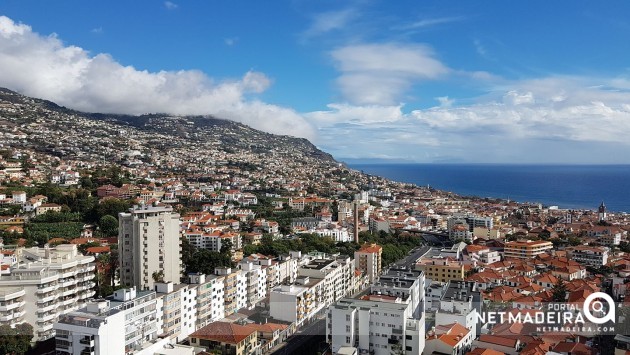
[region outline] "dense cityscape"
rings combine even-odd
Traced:
[[[630,274],[629,214],[608,211],[604,202],[590,210],[567,210],[553,206],[470,196],[392,181],[350,169],[303,139],[264,133],[243,125],[210,117],[154,115],[138,116],[84,114],[4,89],[0,93],[0,229],[1,233],[0,316],[0,353],[111,354],[326,354],[570,354],[624,354],[630,347],[622,318],[611,332],[574,317],[564,322],[544,325],[525,322],[493,321],[488,315],[493,312],[526,317],[547,309],[550,304],[566,304],[570,314],[581,314],[591,295],[607,294],[622,306],[630,291],[626,282]]]

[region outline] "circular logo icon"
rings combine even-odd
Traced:
[[[615,306],[612,297],[605,293],[601,292],[596,292],[587,297],[584,302],[583,311],[586,318],[591,322],[595,324],[603,324],[609,321],[615,321]],[[608,304],[606,308],[603,301]],[[596,314],[592,314],[593,310]]]

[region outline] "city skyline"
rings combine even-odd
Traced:
[[[181,114],[209,114],[238,121],[268,132],[305,137],[337,159],[360,158],[423,162],[630,163],[620,152],[628,148],[624,135],[630,132],[630,75],[627,64],[629,23],[624,17],[629,5],[618,0],[605,8],[584,2],[473,3],[431,2],[419,4],[409,1],[392,4],[374,1],[308,3],[303,1],[219,3],[143,1],[130,4],[119,1],[100,4],[5,1],[0,6],[0,86],[85,111],[138,114],[154,112]]]

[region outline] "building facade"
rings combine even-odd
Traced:
[[[121,284],[127,286],[135,286],[138,290],[151,289],[156,281],[179,283],[182,270],[181,257],[181,244],[179,232],[179,214],[174,213],[171,207],[164,207],[140,205],[133,208],[128,212],[119,214],[119,242],[120,276]]]
[[[0,275],[0,301],[0,314],[5,315],[0,319],[1,324],[13,325],[26,322],[32,325],[34,329],[34,340],[41,341],[54,337],[53,325],[61,316],[86,305],[88,299],[95,295],[94,286],[95,272],[94,257],[81,255],[74,244],[63,244],[52,248],[48,247],[19,248],[13,251],[15,263],[9,266],[9,272]]]

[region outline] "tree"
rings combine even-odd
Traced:
[[[552,291],[552,300],[555,302],[563,302],[567,299],[566,298],[567,289],[563,279],[559,278],[556,284],[553,286]]]
[[[33,327],[27,323],[17,324],[14,329],[7,325],[0,326],[0,354],[24,354],[30,349],[30,342],[33,337]]]
[[[232,241],[228,239],[223,239],[222,241],[221,239],[221,244],[220,253],[223,254],[227,254],[227,253],[231,254],[231,252],[233,245]]]
[[[573,236],[569,236],[568,241],[571,246],[577,246],[582,244],[582,240],[578,237],[571,235]]]
[[[258,253],[258,247],[255,245],[251,244],[247,244],[243,246],[243,254],[245,257],[250,255]]]
[[[163,283],[164,281],[164,271],[162,270],[158,270],[160,271],[155,271],[152,273],[152,277],[155,283],[156,282]]]
[[[109,215],[105,215],[101,217],[99,221],[99,225],[100,229],[104,236],[117,236],[118,234],[118,221],[115,216]]]

